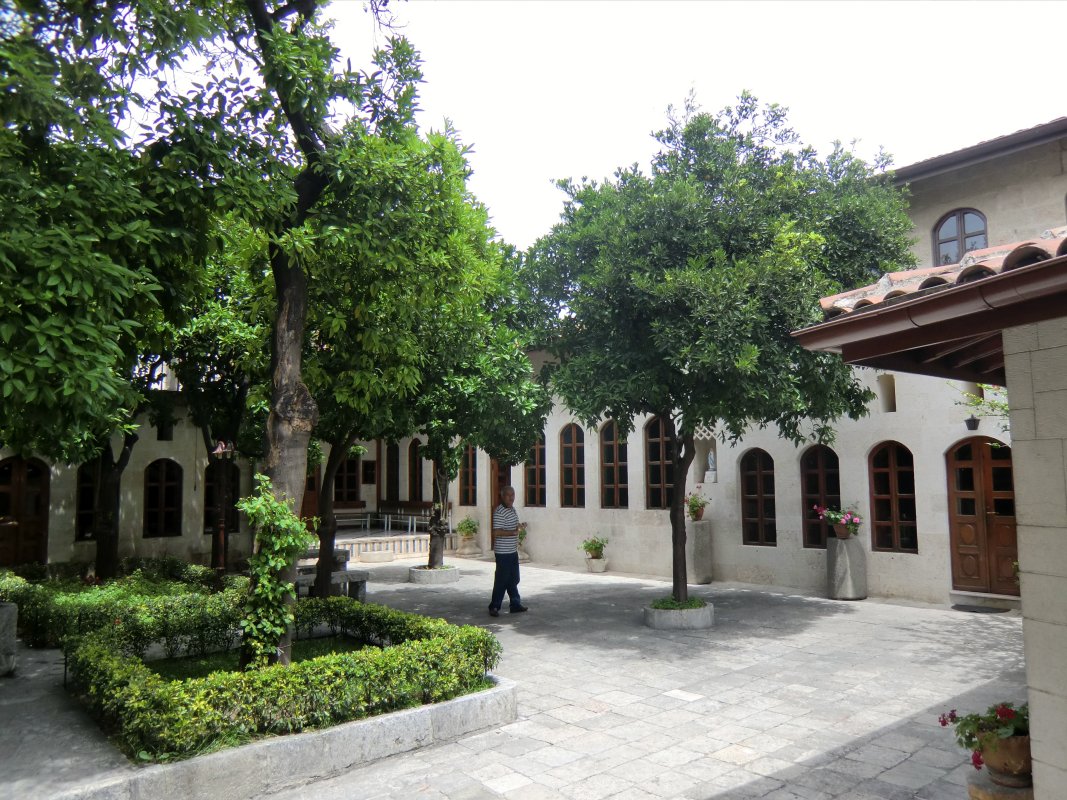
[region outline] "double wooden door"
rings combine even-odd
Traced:
[[[949,451],[947,458],[953,589],[1007,595],[1019,595],[1019,586],[1014,572],[1018,556],[1011,449],[991,439],[976,437],[958,443]]]
[[[13,457],[0,461],[0,567],[34,562],[45,563],[47,559],[50,471],[47,464],[37,459]]]

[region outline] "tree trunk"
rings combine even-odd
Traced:
[[[108,435],[103,445],[99,459],[98,483],[93,526],[96,543],[96,575],[101,580],[108,580],[117,577],[119,562],[121,487],[122,475],[130,460],[132,450],[138,439],[137,433],[126,433],[119,456],[115,459]]]
[[[339,587],[332,584],[332,573],[334,569],[334,553],[337,525],[334,503],[334,483],[339,468],[355,440],[355,434],[350,434],[331,443],[331,449],[322,474],[319,499],[319,524],[318,528],[319,546],[319,555],[316,571],[316,579],[313,589],[313,595],[320,597],[328,597],[339,592]]]
[[[671,456],[674,474],[670,515],[672,534],[672,597],[680,603],[688,601],[688,590],[686,556],[686,547],[687,535],[686,531],[685,496],[689,469],[695,456],[695,441],[692,432],[679,437],[674,421],[668,415],[663,415],[672,438]]]
[[[432,569],[443,566],[447,527],[445,510],[447,506],[449,481],[447,473],[440,465],[440,459],[434,458],[433,463],[434,472],[433,489],[434,498],[430,523],[428,527],[429,537],[429,544],[428,567]]]

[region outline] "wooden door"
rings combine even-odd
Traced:
[[[400,460],[400,451],[398,443],[394,442],[387,445],[386,454],[386,478],[385,497],[386,501],[394,504],[399,502]]]
[[[47,548],[50,472],[48,465],[37,459],[24,459],[20,457],[12,457],[0,462],[0,567],[33,562],[45,563],[47,559]]]
[[[307,477],[300,513],[301,518],[308,518],[317,516],[319,512],[319,495],[321,480],[321,466],[316,466],[314,473]]]
[[[511,485],[511,466],[500,463],[495,459],[491,459],[491,491],[490,504],[493,509],[501,503],[500,494],[501,490],[506,487]]]
[[[985,437],[976,437],[959,443],[952,448],[947,457],[949,492],[950,540],[954,589],[1017,596],[1020,592],[1013,567],[1018,558],[1011,449]]]

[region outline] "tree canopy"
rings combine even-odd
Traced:
[[[779,106],[762,106],[748,94],[718,115],[698,111],[690,104],[657,135],[660,147],[647,174],[636,166],[619,169],[609,181],[560,182],[567,196],[561,222],[532,248],[524,268],[530,294],[541,307],[544,342],[557,359],[549,368],[554,389],[575,414],[588,423],[611,417],[629,431],[637,415],[662,415],[674,442],[674,489],[671,515],[675,549],[675,598],[685,599],[684,522],[681,505],[697,427],[706,426],[722,437],[736,439],[752,426],[774,425],[790,441],[829,440],[835,418],[865,414],[868,394],[840,359],[797,347],[789,333],[819,319],[818,298],[911,262],[905,201],[886,173],[884,158],[869,166],[839,145],[824,159],[800,144]]]

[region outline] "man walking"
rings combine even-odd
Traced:
[[[529,610],[521,602],[518,589],[519,574],[518,539],[520,529],[525,531],[526,523],[519,523],[517,511],[514,509],[515,489],[509,486],[502,489],[500,493],[501,503],[494,509],[491,530],[491,542],[495,556],[496,564],[494,583],[489,610],[490,616],[498,617],[505,592],[509,598],[509,609],[511,613],[519,613]]]

